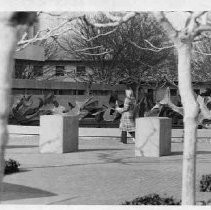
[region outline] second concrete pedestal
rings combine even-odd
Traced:
[[[136,121],[136,128],[135,149],[135,156],[156,157],[164,156],[165,155],[169,155],[171,152],[171,119],[169,118],[161,117],[146,117],[142,118],[137,118]]]
[[[40,153],[64,153],[73,152],[78,150],[78,116],[53,115],[44,115],[40,117],[40,134],[39,147]]]

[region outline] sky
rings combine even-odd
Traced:
[[[34,0],[9,0],[11,1],[5,0],[0,0],[1,6],[0,11],[23,10],[38,11],[42,10],[49,11],[92,11],[107,10],[107,11],[111,10],[118,11],[123,10],[130,11],[134,10],[143,11],[178,11],[195,10],[200,11],[207,10],[211,10],[211,0],[38,0],[40,1]]]
[[[180,29],[184,26],[185,22],[186,19],[188,14],[184,12],[180,11],[176,11],[178,12],[173,12],[167,13],[167,16],[171,22],[172,22],[176,29]],[[40,25],[40,29],[44,29],[47,27],[54,27],[58,25],[60,23],[64,21],[63,19],[53,16],[55,17],[53,17],[46,14],[42,14],[41,17]],[[52,12],[50,13],[57,14],[62,14],[62,17],[69,17],[78,16],[83,14],[87,14],[91,16],[97,13],[97,11],[93,12],[88,11],[90,12],[76,11],[77,12],[73,11],[69,12]]]

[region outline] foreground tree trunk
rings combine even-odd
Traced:
[[[194,96],[192,85],[191,72],[191,59],[192,43],[198,39],[200,41],[202,32],[211,31],[211,27],[205,22],[203,18],[199,19],[207,12],[201,11],[203,12],[188,12],[189,14],[186,20],[184,20],[185,26],[179,30],[175,28],[173,24],[169,20],[164,12],[155,12],[153,13],[156,18],[161,24],[164,29],[167,33],[170,39],[176,48],[178,53],[178,73],[179,89],[181,97],[181,101],[183,106],[184,115],[183,119],[184,123],[184,140],[183,159],[182,192],[182,205],[195,205],[195,193],[196,159],[196,151],[197,129],[197,118],[199,114],[199,106]]]
[[[0,64],[1,62],[0,69],[0,99],[1,103],[0,108],[0,189],[2,193],[2,181],[4,173],[4,158],[5,146],[7,142],[8,137],[7,126],[7,119],[9,108],[9,96],[11,84],[11,77],[13,66],[13,53],[15,49],[16,45],[16,30],[9,22],[9,20],[10,14],[1,14],[0,17],[0,32],[1,30],[0,37]]]
[[[13,57],[17,42],[17,35],[18,25],[29,25],[33,24],[36,20],[37,14],[34,12],[1,12],[0,15],[0,32],[1,30],[0,37],[0,77],[0,103],[1,101],[0,110],[0,191],[2,194],[2,181],[4,173],[4,160],[5,146],[7,142],[8,138],[7,125],[8,114],[10,105],[10,99],[11,79],[13,67]]]
[[[184,141],[183,160],[183,164],[182,187],[182,205],[195,205],[195,182],[196,160],[196,151],[197,129],[197,123],[196,119],[198,115],[199,108],[194,95],[192,86],[191,73],[191,42],[184,43],[180,42],[177,48],[178,52],[178,71],[179,89],[184,110],[184,119],[183,117],[184,125]]]

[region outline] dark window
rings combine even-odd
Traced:
[[[70,95],[70,91],[68,90],[62,90],[61,92],[62,94],[60,95]]]
[[[59,95],[59,90],[55,89],[53,91],[54,95]]]
[[[72,90],[74,96],[75,95],[76,95],[77,90],[76,92],[76,90]]]
[[[78,95],[84,95],[85,94],[85,90],[78,90]]]
[[[57,95],[76,95],[76,90],[68,89],[66,90],[54,90],[54,94]]]
[[[93,95],[99,95],[99,90],[92,90]]]
[[[42,94],[45,95],[47,95],[51,93],[54,93],[54,91],[50,89],[44,89],[43,91],[42,89]]]
[[[14,73],[15,78],[22,79],[31,79],[29,78],[33,77],[33,66],[31,65],[29,65],[21,63],[15,63],[15,75]]]
[[[26,92],[26,94],[33,95],[42,95],[42,90],[40,89],[27,89]]]
[[[15,63],[15,78],[21,79],[23,74],[23,72],[25,68],[25,66],[24,65]]]
[[[26,92],[24,91],[26,90],[22,89],[13,88],[12,90],[12,94],[15,95],[24,94]]]
[[[109,95],[109,90],[102,90],[101,93],[101,95]]]
[[[76,74],[79,75],[84,75],[86,72],[85,66],[77,66],[76,69]]]
[[[100,95],[98,96],[109,95],[110,93],[110,91],[108,90],[92,90],[93,95]]]
[[[64,76],[64,66],[56,66],[56,69],[55,76]]]
[[[153,97],[153,89],[148,89],[148,95],[149,97]]]
[[[15,66],[15,75],[14,73],[15,78],[22,79],[32,79],[43,75],[43,66],[41,65],[34,65],[30,64],[16,63]]]
[[[152,101],[153,103],[153,89],[148,89],[148,94],[147,95],[148,99]]]
[[[62,90],[56,90],[56,95],[62,95]]]
[[[42,76],[43,74],[43,66],[34,66],[34,75],[37,76]]]
[[[198,96],[200,93],[200,89],[194,89],[194,91]]]
[[[177,89],[170,89],[170,95],[173,96],[177,96]]]
[[[62,90],[62,95],[73,95],[73,90],[69,89],[65,89],[67,90]]]

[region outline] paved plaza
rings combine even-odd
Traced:
[[[71,204],[75,205],[80,204],[118,205],[127,200],[131,200],[138,196],[142,196],[151,193],[157,193],[174,197],[180,199],[181,195],[182,167],[182,151],[183,143],[179,142],[172,143],[172,154],[169,156],[164,156],[159,158],[139,157],[134,157],[134,144],[131,140],[128,144],[122,144],[119,138],[104,138],[84,137],[79,139],[79,152],[60,154],[39,154],[39,150],[38,146],[39,136],[27,136],[17,135],[15,136],[10,136],[8,145],[6,151],[6,159],[14,159],[21,163],[20,172],[5,176],[4,181],[4,191],[2,199],[2,204]],[[197,167],[197,200],[207,200],[211,198],[211,193],[201,193],[198,188],[199,180],[202,174],[211,174],[211,143],[201,140],[198,144]]]

